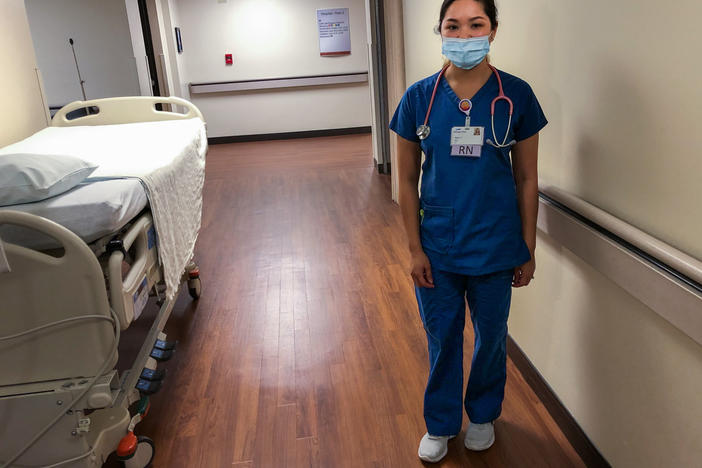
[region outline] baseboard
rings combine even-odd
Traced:
[[[389,175],[393,172],[392,171],[391,163],[387,163],[387,172],[385,172],[385,165],[383,164],[377,164],[378,172],[381,174],[385,174]]]
[[[233,136],[217,137],[207,138],[210,145],[233,143],[279,140],[305,138],[310,138],[371,133],[371,126],[365,126],[363,127],[358,127],[305,131],[277,133]]]
[[[515,341],[509,335],[507,345],[508,355],[519,371],[553,418],[586,466],[590,468],[611,468],[611,466],[592,443],[573,417],[546,382],[541,375]]]

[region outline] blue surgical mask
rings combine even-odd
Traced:
[[[455,65],[460,68],[469,70],[481,63],[488,53],[490,48],[489,35],[467,39],[444,37],[442,39],[442,54]]]

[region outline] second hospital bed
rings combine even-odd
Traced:
[[[190,294],[196,299],[200,293],[199,271],[191,260],[200,223],[205,154],[207,143],[202,115],[192,104],[182,99],[133,97],[105,99],[71,104],[54,116],[52,127],[18,144],[0,149],[0,154],[11,152],[72,152],[101,162],[93,177],[64,194],[38,202],[0,208],[0,245],[11,271],[0,274],[2,321],[0,333],[0,349],[0,467],[42,428],[52,409],[64,405],[65,414],[11,466],[58,466],[99,467],[120,442],[126,467],[146,466],[134,453],[147,439],[134,439],[133,429],[148,408],[142,371],[155,368],[154,343],[167,343],[162,331],[172,309],[180,281],[187,281]],[[149,294],[158,296],[163,304],[131,368],[120,375],[114,369],[118,334],[140,315]],[[157,110],[156,105],[182,106],[186,113]],[[94,111],[71,121],[70,114],[83,107]],[[147,149],[136,154],[125,154],[146,143]],[[75,139],[83,136],[93,141],[86,144]],[[152,159],[141,161],[148,152]]]

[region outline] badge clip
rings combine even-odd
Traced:
[[[465,127],[470,127],[471,120],[470,117],[470,113],[472,109],[472,103],[470,99],[462,99],[459,103],[459,110],[466,115]]]

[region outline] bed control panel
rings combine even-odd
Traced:
[[[160,333],[157,340],[155,342],[152,350],[150,356],[152,358],[156,361],[161,362],[167,361],[172,358],[175,351],[177,345],[177,341],[167,341],[166,334]]]
[[[174,350],[162,350],[155,347],[150,354],[150,357],[154,358],[157,362],[165,362],[171,359],[174,353]]]
[[[160,381],[164,379],[166,375],[166,369],[154,369],[144,368],[140,376],[140,379],[151,381]]]
[[[149,295],[149,290],[147,278],[145,275],[142,281],[141,281],[137,290],[133,294],[133,314],[134,320],[138,319],[145,307],[147,303]]]
[[[158,363],[167,361],[172,358],[178,341],[168,341],[166,333],[160,332],[155,342],[145,366],[142,370],[136,385],[136,389],[143,395],[152,395],[160,390],[166,375],[166,369],[157,369]]]
[[[166,351],[173,350],[175,349],[177,345],[177,341],[173,341],[171,342],[159,339],[155,342],[154,348],[160,349]]]
[[[120,320],[120,325],[123,330],[127,328],[131,322],[139,318],[147,304],[150,292],[161,279],[161,269],[158,262],[157,239],[152,218],[147,214],[142,216],[129,227],[125,233],[110,241],[106,248],[108,254],[110,302],[118,316]],[[125,273],[125,261],[129,267]]]
[[[139,379],[137,383],[136,387],[142,395],[153,395],[161,389],[162,385],[162,381],[151,381],[143,379]]]

